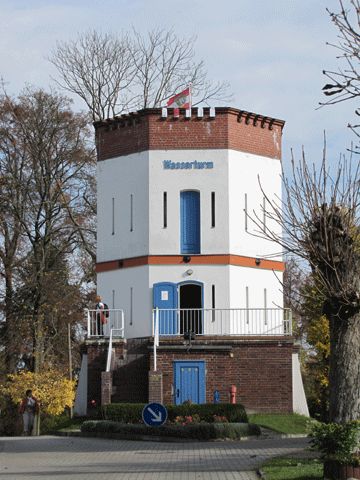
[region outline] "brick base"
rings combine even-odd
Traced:
[[[112,372],[102,372],[101,375],[101,405],[106,405],[111,403],[112,387]]]
[[[237,389],[236,403],[242,403],[248,410],[263,412],[292,412],[292,353],[296,350],[292,339],[284,340],[283,336],[269,340],[264,338],[239,340],[229,339],[209,339],[199,340],[193,343],[190,349],[184,349],[183,341],[177,340],[161,340],[157,353],[157,361],[158,369],[162,372],[163,384],[163,400],[165,404],[173,403],[174,361],[196,360],[205,362],[206,374],[206,403],[212,403],[215,389],[220,392],[220,402],[229,402],[230,398],[229,391],[231,385],[235,385]]]
[[[163,403],[163,380],[162,373],[158,371],[150,371],[149,374],[149,394],[148,401],[150,402]]]
[[[115,360],[118,364],[111,376],[105,372],[106,356],[108,347],[106,341],[87,344],[88,360],[88,398],[102,404],[109,403],[113,388],[112,402],[139,402],[154,401],[167,404],[173,404],[174,378],[174,362],[190,360],[204,361],[206,372],[206,402],[212,403],[215,389],[220,393],[220,402],[229,402],[229,390],[232,384],[237,387],[236,401],[243,404],[249,411],[268,412],[292,412],[292,353],[297,351],[292,338],[236,337],[222,338],[216,337],[196,339],[191,346],[184,346],[183,338],[161,338],[157,352],[157,363],[158,371],[149,370],[153,364],[152,338],[131,340],[126,343],[118,344],[115,349]]]

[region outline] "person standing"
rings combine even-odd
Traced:
[[[101,336],[105,335],[104,334],[104,326],[107,322],[107,320],[109,316],[109,308],[107,304],[103,302],[101,296],[97,295],[99,296],[96,296],[96,304],[95,308],[96,312],[96,335]]]
[[[23,435],[31,435],[33,429],[34,423],[35,414],[39,413],[39,403],[37,399],[32,395],[32,390],[28,389],[26,392],[26,397],[22,400],[19,408],[19,412],[23,417]]]

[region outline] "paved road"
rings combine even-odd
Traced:
[[[0,480],[143,480],[255,480],[257,477],[254,471],[264,460],[272,456],[297,452],[307,444],[306,439],[276,439],[233,442],[164,443],[70,437],[41,436],[43,437],[22,437],[0,438]]]

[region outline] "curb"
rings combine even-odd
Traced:
[[[217,439],[203,440],[188,438],[169,437],[152,435],[112,433],[98,432],[64,431],[66,432],[56,431],[53,435],[67,437],[87,437],[94,438],[115,439],[119,439],[141,441],[166,442],[172,443],[176,442],[181,443],[197,442],[201,441],[206,442],[238,442],[254,440],[255,441],[272,440],[282,438],[282,439],[291,438],[305,438],[308,436],[304,434],[295,435],[297,434],[284,434],[274,435],[273,437],[253,436],[245,436],[235,440],[228,440],[221,438]]]
[[[73,437],[81,437],[96,438],[122,440],[127,440],[160,442],[179,443],[190,443],[199,442],[199,440],[195,439],[171,437],[167,437],[152,435],[128,434],[115,433],[95,432],[86,432],[77,431],[73,432],[57,432],[54,434],[58,436]]]

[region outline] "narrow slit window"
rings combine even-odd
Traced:
[[[133,225],[134,227],[133,222],[133,194],[131,194],[130,197],[130,230],[132,233],[133,229]]]
[[[212,304],[211,302],[212,308],[212,321],[214,324],[215,320],[215,310],[216,306],[215,299],[215,285],[212,285]]]
[[[245,230],[247,233],[248,229],[248,200],[247,195],[245,192],[244,204],[245,222]]]
[[[116,234],[115,233],[115,199],[113,196],[112,201],[112,235]]]
[[[113,288],[112,293],[112,309],[115,309],[115,291]]]
[[[211,227],[214,228],[215,226],[215,192],[211,192]]]
[[[163,228],[167,228],[167,192],[163,192]]]
[[[133,287],[130,287],[130,325],[133,325]]]

